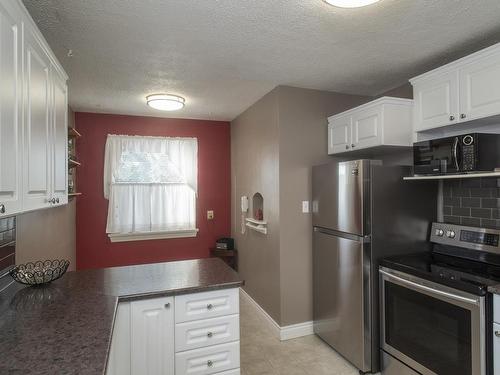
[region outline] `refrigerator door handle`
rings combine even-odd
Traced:
[[[324,228],[320,227],[314,227],[314,231],[316,232],[334,236],[346,239],[360,242],[365,243],[370,243],[371,241],[371,235],[361,236],[349,233]]]

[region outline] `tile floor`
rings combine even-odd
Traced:
[[[281,342],[270,332],[267,322],[263,320],[256,307],[244,298],[240,298],[241,349],[241,375],[359,375],[358,371],[344,359],[320,339],[313,335]]]

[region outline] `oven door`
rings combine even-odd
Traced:
[[[461,141],[460,137],[450,137],[448,138],[438,139],[414,143],[413,147],[414,159],[414,170],[415,174],[436,174],[455,173],[460,171],[461,159]]]
[[[485,316],[484,297],[480,297],[397,271],[381,267],[380,272],[381,298],[381,348],[421,374],[458,375],[486,375],[485,354]]]

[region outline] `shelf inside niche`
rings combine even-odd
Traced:
[[[458,174],[436,175],[420,175],[404,177],[403,180],[433,180],[456,179],[479,178],[496,177],[500,177],[500,171],[495,171],[491,172],[478,172],[463,174]]]
[[[246,225],[249,228],[255,231],[259,232],[263,234],[267,234],[267,227],[266,227],[263,225],[257,225],[250,223],[252,222],[247,222]]]
[[[246,218],[246,221],[253,224],[258,225],[267,225],[267,222],[263,220],[259,220],[252,218]]]

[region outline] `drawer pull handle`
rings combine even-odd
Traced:
[[[170,303],[167,303],[163,306],[166,308],[170,308]]]
[[[5,206],[4,204],[0,204],[0,213],[3,214],[6,212]]]
[[[207,364],[208,367],[212,367],[213,365],[213,363],[210,359],[209,361],[208,359]]]
[[[207,308],[208,310],[212,310],[213,309],[213,305],[211,304],[207,304]]]
[[[495,335],[496,337],[500,337],[500,331],[495,331]]]
[[[207,335],[208,338],[212,338],[213,337],[213,333],[212,332],[208,332]]]

